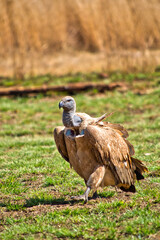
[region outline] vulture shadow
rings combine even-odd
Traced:
[[[14,211],[25,208],[28,208],[40,205],[56,205],[61,206],[68,205],[72,205],[80,203],[80,202],[85,204],[85,202],[83,200],[71,199],[66,200],[65,198],[56,198],[50,199],[35,197],[33,198],[25,199],[25,203],[24,204],[14,203],[13,204],[9,202],[3,203],[1,201],[0,206],[1,207],[6,207],[10,210],[14,210]],[[102,194],[98,194],[98,195],[91,197],[88,198],[89,201],[95,199],[93,200],[100,199],[107,199],[113,196],[105,196]]]
[[[71,205],[75,203],[76,202],[78,201],[74,200],[65,200],[65,198],[46,199],[42,198],[35,197],[35,198],[26,199],[26,204],[23,206],[27,208],[27,207],[31,207],[39,205]]]
[[[81,201],[73,200],[66,200],[63,198],[51,199],[47,199],[35,197],[36,198],[33,198],[25,199],[25,203],[23,204],[16,203],[4,202],[5,203],[1,202],[0,205],[0,207],[5,207],[9,210],[13,210],[14,211],[19,210],[24,208],[28,208],[40,205],[62,205],[60,206],[67,205],[74,205],[74,203],[79,202]]]
[[[71,199],[67,200],[64,198],[47,199],[35,197],[36,198],[32,198],[26,199],[26,204],[24,204],[24,207],[28,208],[31,207],[39,205],[73,205],[77,203],[78,203],[82,202],[81,203],[85,202],[83,200]],[[88,198],[89,201],[95,199],[93,200],[100,199],[104,199],[102,198],[107,199],[111,197],[112,196],[103,196],[103,194],[101,194],[91,197]]]

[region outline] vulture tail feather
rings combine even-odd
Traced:
[[[131,158],[133,163],[134,163],[134,164],[136,168],[135,172],[137,180],[141,180],[145,178],[144,177],[142,174],[144,172],[148,172],[147,166],[146,168],[143,163],[139,160],[134,158]]]
[[[133,184],[128,188],[126,188],[122,186],[121,188],[120,186],[120,189],[126,192],[131,192],[135,193],[136,191],[136,189],[134,185]]]
[[[141,173],[146,172],[148,172],[147,166],[146,168],[145,165],[139,160],[135,158],[131,157],[132,162],[133,162],[136,167],[136,170]]]
[[[141,180],[145,178],[144,177],[138,170],[135,170],[135,172],[137,180]]]

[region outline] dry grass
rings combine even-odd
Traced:
[[[54,54],[55,55],[49,54],[43,55],[38,53],[24,58],[22,62],[18,61],[16,67],[13,63],[12,58],[4,59],[5,58],[0,59],[0,76],[8,77],[12,77],[14,73],[18,78],[23,78],[24,74],[27,78],[28,75],[35,76],[40,75],[44,75],[48,73],[59,76],[70,74],[83,73],[97,72],[106,71],[113,71],[138,72],[154,72],[155,68],[160,62],[160,51],[120,51],[108,53],[94,53],[94,54],[87,52],[75,52],[71,54],[66,53]]]
[[[156,49],[160,47],[160,17],[159,19],[160,4],[159,0],[145,0],[141,1],[135,0],[119,0],[115,1],[109,0],[94,0],[90,1],[82,0],[44,0],[0,0],[0,54],[5,61],[10,61],[12,74],[39,73],[42,66],[40,63],[40,57],[53,56],[58,52],[72,53],[76,51],[103,52],[118,51],[134,49],[144,50],[149,49]],[[45,63],[44,69],[47,67],[48,72],[48,64]],[[6,65],[1,62],[1,68]],[[105,65],[108,69],[110,67]],[[123,65],[123,60],[121,64]],[[40,65],[40,67],[35,67]]]

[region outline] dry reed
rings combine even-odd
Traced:
[[[158,0],[94,0],[5,0],[0,0],[0,74],[3,74],[3,68],[5,64],[10,67],[12,74],[22,76],[26,73],[31,74],[40,73],[41,63],[42,59],[52,59],[52,63],[56,55],[66,53],[71,55],[77,51],[100,52],[105,52],[109,57],[109,53],[113,51],[118,53],[124,50],[130,51],[134,49],[143,51],[157,49],[160,47],[160,19],[159,15],[160,9],[160,1]],[[49,69],[47,60],[42,68]],[[106,69],[109,69],[109,64],[105,64]]]

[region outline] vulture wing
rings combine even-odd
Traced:
[[[130,150],[126,141],[123,136],[128,136],[127,131],[123,129],[124,128],[119,125],[109,124],[105,123],[107,124],[104,126],[93,125],[89,125],[85,130],[84,136],[87,140],[90,147],[96,156],[96,158],[99,163],[109,167],[114,175],[115,178],[117,183],[127,184],[131,185],[134,184],[135,175],[134,172],[134,166],[132,165],[132,161],[130,155]]]
[[[59,152],[64,159],[69,162],[69,158],[65,142],[64,136],[64,132],[65,128],[63,127],[59,127],[61,126],[57,127],[54,130],[54,137],[57,148]]]
[[[126,138],[129,136],[127,131],[124,127],[119,124],[113,124],[108,122],[107,124],[106,122],[106,126],[107,126],[113,129],[122,136],[128,147],[130,155],[131,156],[135,154],[134,148],[133,146]]]

